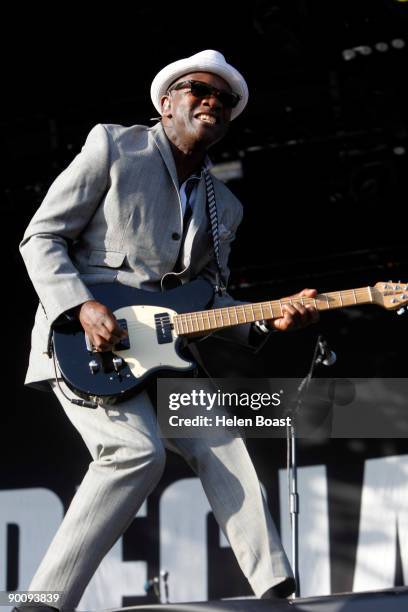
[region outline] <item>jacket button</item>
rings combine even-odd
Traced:
[[[179,233],[175,232],[173,232],[172,235],[172,239],[176,241],[180,240],[180,236],[181,237]]]

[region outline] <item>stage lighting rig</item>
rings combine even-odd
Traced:
[[[395,38],[388,42],[384,41],[379,41],[372,45],[361,45],[355,46],[349,49],[344,49],[342,52],[342,56],[344,61],[350,61],[355,59],[359,56],[364,56],[366,57],[372,55],[375,50],[379,53],[384,53],[389,52],[391,48],[399,51],[404,49],[406,46],[406,41],[401,38]]]

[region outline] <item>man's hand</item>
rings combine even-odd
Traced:
[[[119,343],[121,339],[127,336],[127,332],[121,329],[111,310],[102,304],[94,300],[90,300],[82,304],[78,310],[78,317],[81,324],[91,343],[95,348],[95,350],[99,352],[112,350],[115,345]]]
[[[271,328],[280,331],[290,331],[304,328],[311,324],[316,323],[319,319],[319,314],[315,307],[311,305],[307,305],[303,306],[300,302],[294,302],[292,306],[288,304],[283,306],[283,317],[268,322]],[[314,289],[304,289],[300,293],[288,297],[292,298],[302,297],[312,298],[317,295],[317,291]]]

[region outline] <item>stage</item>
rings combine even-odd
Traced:
[[[294,600],[279,600],[235,599],[205,602],[147,605],[110,609],[105,612],[142,612],[147,611],[214,612],[265,612],[269,610],[273,612],[383,612],[402,612],[408,610],[408,587],[401,587],[393,589],[360,593],[344,593],[321,597],[298,598]]]

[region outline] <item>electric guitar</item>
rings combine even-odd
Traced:
[[[53,329],[53,349],[58,368],[67,385],[81,397],[90,399],[109,397],[121,401],[138,392],[152,375],[165,371],[184,372],[194,369],[195,364],[185,348],[186,339],[208,334],[221,329],[260,320],[273,320],[283,316],[283,306],[295,302],[313,306],[320,311],[324,311],[364,304],[375,304],[390,310],[401,311],[408,302],[408,284],[379,282],[373,287],[364,287],[319,294],[314,298],[291,298],[213,309],[209,308],[213,298],[213,288],[206,280],[196,280],[190,283],[163,293],[145,291],[118,284],[100,284],[91,287],[94,298],[112,310],[121,327],[128,331],[128,336],[108,352],[95,352],[79,322],[71,322]]]

